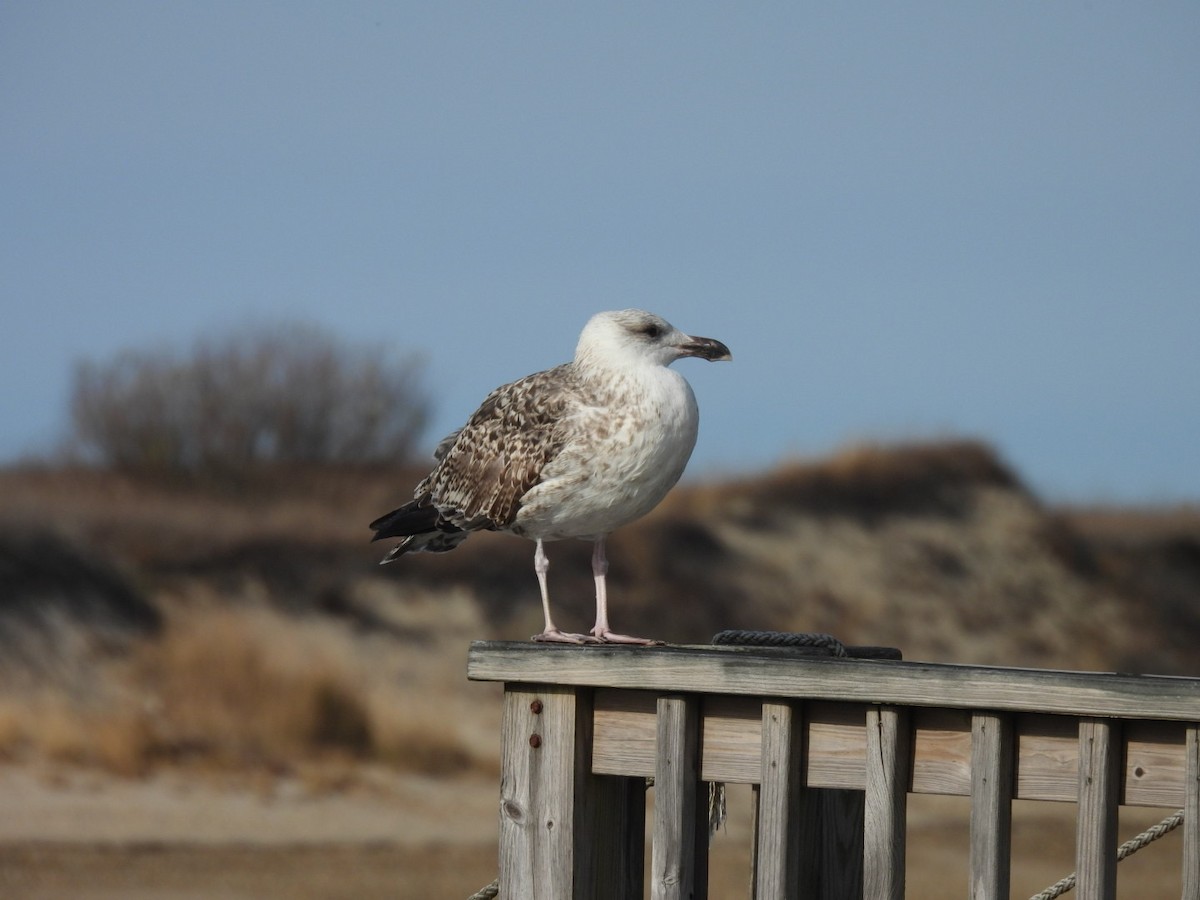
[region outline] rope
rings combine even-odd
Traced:
[[[1177,828],[1184,821],[1184,810],[1180,809],[1157,824],[1121,845],[1117,852],[1117,861],[1119,862]],[[1029,900],[1053,900],[1076,887],[1077,873],[1072,873],[1033,897]]]
[[[832,635],[821,633],[793,633],[765,631],[725,630],[714,636],[711,643],[715,645],[733,645],[787,647],[816,647],[830,650],[835,657],[846,658],[849,654],[844,644]]]
[[[481,889],[470,897],[468,900],[493,900],[498,896],[499,890],[499,878],[492,882],[492,883]]]

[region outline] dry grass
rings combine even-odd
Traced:
[[[136,790],[170,776],[194,785],[198,776],[266,797],[287,783],[343,800],[376,792],[379,771],[420,785],[402,803],[409,818],[458,824],[464,791],[495,790],[500,710],[499,686],[465,682],[465,652],[471,638],[522,638],[541,624],[528,541],[481,534],[453,554],[418,557],[381,569],[365,523],[403,499],[420,474],[355,470],[271,470],[250,486],[153,481],[81,470],[0,471],[1,519],[13,527],[50,529],[91,558],[107,559],[130,587],[162,612],[162,627],[107,646],[69,616],[53,619],[52,642],[37,645],[42,664],[0,675],[0,758],[67,784],[80,768],[99,785],[119,783],[96,770],[144,780],[118,782]],[[851,448],[827,460],[791,463],[761,477],[679,488],[654,514],[612,536],[611,611],[616,627],[675,641],[703,641],[723,627],[833,632],[847,642],[898,646],[913,660],[1195,673],[1199,630],[1194,599],[1200,589],[1200,515],[1194,510],[1045,510],[985,446],[962,443]],[[220,848],[100,853],[81,844],[70,851],[0,845],[0,882],[9,859],[49,885],[41,896],[117,895],[140,883],[304,897],[297,883],[338,867],[338,853],[248,851],[238,862]],[[494,875],[495,842],[481,842],[477,829],[459,842],[347,856],[353,874],[311,896],[459,896],[479,887]],[[911,801],[910,893],[925,897],[962,896],[962,844],[962,810]],[[1014,837],[1018,860],[1013,882],[1026,896],[1070,869],[1072,831],[1064,815],[1022,812]],[[561,624],[580,629],[590,625],[592,588],[586,543],[564,542],[551,546],[551,594]],[[714,846],[715,896],[744,894],[749,840],[745,813]],[[1179,895],[1173,881],[1156,874],[1152,848],[1121,883],[1147,896]],[[77,862],[87,874],[65,886]],[[221,868],[239,868],[226,886]]]
[[[204,605],[175,613],[158,639],[141,642],[127,658],[104,665],[104,688],[100,695],[80,695],[62,687],[48,687],[34,695],[8,696],[0,706],[0,758],[11,760],[43,759],[62,764],[96,766],[121,775],[138,776],[166,764],[210,771],[263,771],[284,774],[315,763],[379,761],[398,769],[445,777],[491,763],[468,748],[462,735],[440,723],[445,684],[437,684],[438,693],[410,696],[403,686],[372,675],[373,662],[387,669],[385,654],[407,649],[394,643],[363,648],[351,630],[335,622],[298,620],[265,608],[234,609]]]
[[[357,685],[330,651],[305,631],[292,628],[276,613],[261,611],[210,610],[189,613],[172,623],[162,640],[146,645],[133,661],[132,682],[151,692],[144,701],[163,750],[182,758],[196,757],[229,765],[274,766],[306,752],[334,751],[361,758],[373,749],[372,728]]]

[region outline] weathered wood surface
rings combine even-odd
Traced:
[[[1068,716],[1011,715],[1014,749],[1014,798],[1075,802],[1078,798],[1078,720]],[[1122,804],[1138,806],[1183,807],[1186,776],[1185,724],[1174,722],[1130,722],[1123,729]],[[866,737],[866,704],[804,703],[805,783],[810,787],[864,790],[865,781]],[[655,767],[655,692],[596,689],[594,705],[595,728],[592,765],[596,773],[653,776]],[[914,709],[912,713],[913,749],[911,788],[914,792],[966,796],[972,795],[972,714],[964,710]],[[702,701],[703,780],[760,784],[763,697],[708,697]]]
[[[1187,728],[1185,747],[1186,759],[1186,798],[1183,804],[1184,811],[1183,890],[1183,900],[1200,900],[1200,726]]]
[[[657,748],[655,774],[651,882],[651,900],[704,900],[707,896],[707,787],[700,779],[700,771],[699,698],[694,696],[667,696],[657,700]]]
[[[1008,897],[1012,799],[1077,801],[1077,895],[1085,900],[1112,900],[1115,890],[1118,805],[1184,807],[1182,866],[1183,900],[1200,900],[1200,680],[863,661],[792,659],[785,653],[743,648],[572,648],[480,643],[471,649],[470,677],[505,681],[500,818],[501,897],[566,900],[629,900],[641,896],[645,869],[645,776],[656,777],[650,883],[653,900],[707,897],[707,780],[756,784],[755,898],[807,897],[822,900],[867,896],[896,900],[903,897],[907,792],[971,796],[971,900]]]
[[[1011,852],[1011,813],[1014,788],[1014,743],[1011,717],[1005,714],[975,713],[972,718],[971,770],[972,774],[970,827],[970,900],[1008,900],[1010,892]]]
[[[1076,896],[1081,900],[1116,900],[1117,863],[1116,859],[1120,769],[1119,761],[1120,722],[1100,719],[1083,719],[1079,725],[1079,756],[1076,870],[1077,877]]]
[[[551,682],[557,684],[676,691],[682,686],[701,694],[769,695],[780,698],[818,699],[959,709],[1049,713],[1082,716],[1108,716],[1200,722],[1200,679],[948,665],[913,662],[793,658],[773,648],[711,647],[625,647],[606,645],[580,647],[511,642],[475,642],[469,651],[468,676],[473,679],[509,682]]]
[[[546,685],[534,685],[506,688],[503,712],[499,850],[502,898],[550,898],[580,900],[638,900],[643,896],[645,805],[645,779],[598,776],[591,772],[592,691]]]
[[[755,900],[787,900],[799,896],[802,807],[804,800],[802,707],[798,704],[767,702],[762,704],[761,785],[757,798],[754,865]]]
[[[909,785],[910,737],[908,710],[904,708],[872,706],[866,710],[866,748],[864,878],[864,896],[881,900],[903,900],[905,888],[906,811]]]
[[[531,900],[561,900],[578,896],[574,890],[575,849],[574,822],[576,731],[576,691],[541,685],[534,690],[510,689],[505,692],[502,732],[502,770],[499,835],[500,895],[505,900],[524,898]]]

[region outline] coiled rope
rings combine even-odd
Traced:
[[[832,635],[823,633],[795,633],[764,631],[726,630],[720,632],[712,638],[712,645],[732,645],[782,647],[809,647],[825,649],[831,651],[834,657],[845,658],[850,655],[845,645]]]

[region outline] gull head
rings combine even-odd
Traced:
[[[623,364],[646,364],[666,366],[680,358],[695,357],[713,361],[731,360],[732,356],[727,346],[718,340],[690,335],[677,329],[660,316],[636,308],[599,313],[591,318],[581,333],[575,356],[576,361],[581,363],[598,362],[606,365]]]

